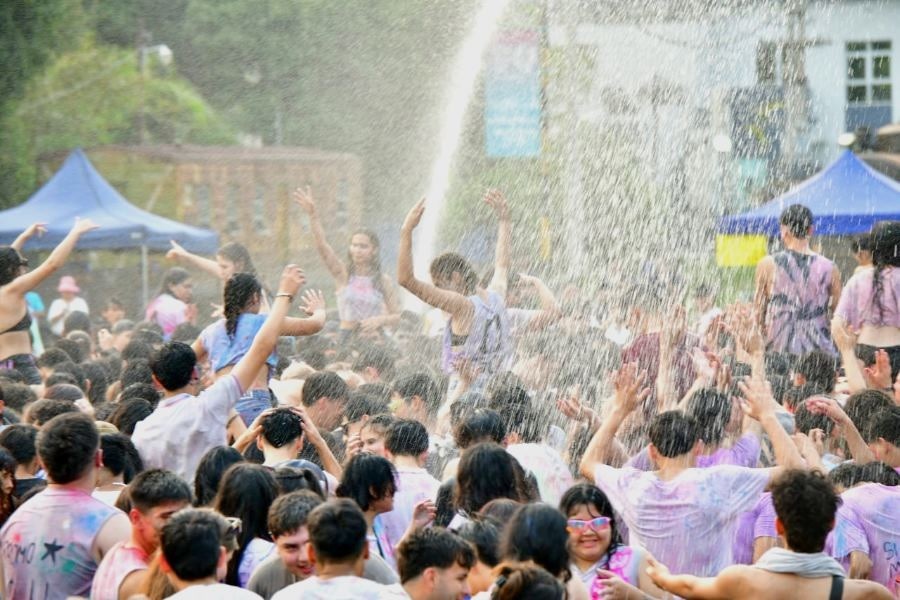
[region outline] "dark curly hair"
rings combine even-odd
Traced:
[[[6,285],[15,279],[19,274],[19,270],[22,265],[27,265],[27,261],[22,256],[15,248],[6,246],[0,248],[0,285]]]
[[[559,508],[560,512],[568,518],[575,512],[579,506],[587,506],[591,512],[596,512],[598,516],[604,516],[610,518],[610,543],[605,556],[610,557],[622,543],[616,522],[614,510],[607,496],[597,486],[586,483],[579,483],[568,489],[561,498]]]
[[[255,276],[257,272],[249,253],[246,247],[239,243],[235,242],[229,242],[219,248],[216,255],[230,261],[241,268],[236,271],[250,274]]]
[[[536,503],[522,505],[505,528],[500,552],[506,560],[523,561],[532,561],[563,581],[568,581],[571,577],[569,566],[569,537],[566,518],[556,509],[546,504]]]
[[[351,238],[356,235],[364,235],[368,237],[370,243],[373,247],[373,254],[370,266],[370,275],[375,289],[384,296],[386,295],[383,283],[383,279],[380,250],[381,246],[379,237],[374,231],[364,228],[358,228],[351,234]],[[355,266],[348,249],[347,262],[348,277],[355,274]]]
[[[471,515],[477,512],[490,501],[497,498],[507,498],[521,502],[528,501],[524,488],[524,482],[517,471],[514,458],[502,447],[494,443],[479,443],[463,451],[459,462],[454,502],[457,508]]]
[[[884,291],[883,272],[886,267],[900,267],[900,221],[891,221],[876,224],[873,228],[870,237],[872,260],[874,266],[873,283],[872,307],[877,311],[879,322],[883,321],[884,315],[884,308],[883,301]],[[896,297],[893,301],[897,301]]]
[[[784,528],[786,541],[791,550],[802,553],[817,553],[823,550],[826,538],[833,526],[836,513],[841,501],[832,484],[818,471],[788,470],[772,486],[772,497],[777,516]]]
[[[223,310],[226,322],[226,331],[230,338],[234,337],[238,324],[238,319],[253,299],[261,294],[263,288],[255,276],[249,273],[236,273],[225,284],[223,301],[224,305]]]
[[[353,457],[344,468],[341,480],[336,490],[336,495],[341,498],[347,498],[354,501],[363,512],[368,511],[372,501],[379,500],[396,492],[396,471],[393,465],[385,458],[370,454],[362,453]]]

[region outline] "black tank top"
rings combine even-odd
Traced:
[[[17,323],[8,329],[0,333],[0,335],[11,332],[25,331],[29,330],[32,323],[32,319],[29,311],[26,309],[24,317]]]

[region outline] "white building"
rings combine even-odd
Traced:
[[[736,198],[728,200],[734,209],[751,202],[745,191],[760,188],[777,161],[793,149],[798,161],[824,163],[838,155],[837,136],[865,124],[873,128],[900,120],[900,74],[895,63],[900,42],[900,0],[792,0],[761,2],[750,0],[707,0],[635,2],[620,0],[550,20],[549,39],[550,47],[570,47],[572,40],[589,58],[588,90],[578,101],[577,113],[582,122],[604,123],[625,122],[642,132],[653,171],[661,182],[677,169],[709,179],[709,165],[720,165]],[[791,56],[803,56],[806,86],[797,87],[805,101],[786,100],[781,77]],[[806,39],[804,54],[791,54],[790,39]],[[790,122],[797,123],[795,140],[788,131]],[[652,98],[654,88],[666,92]],[[727,139],[733,139],[733,150],[729,151]]]

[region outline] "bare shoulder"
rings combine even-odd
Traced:
[[[765,584],[761,582],[761,571],[753,567],[745,565],[733,565],[722,570],[716,578],[720,591],[727,591],[729,598],[745,598],[754,597],[756,588],[765,588]]]
[[[864,580],[857,580],[845,579],[843,600],[892,600],[893,596],[885,587],[875,582]]]

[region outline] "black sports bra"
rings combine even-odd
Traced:
[[[11,332],[26,331],[30,329],[32,323],[32,319],[29,311],[26,309],[24,317],[18,322],[14,325],[8,329],[0,333],[0,335]]]

